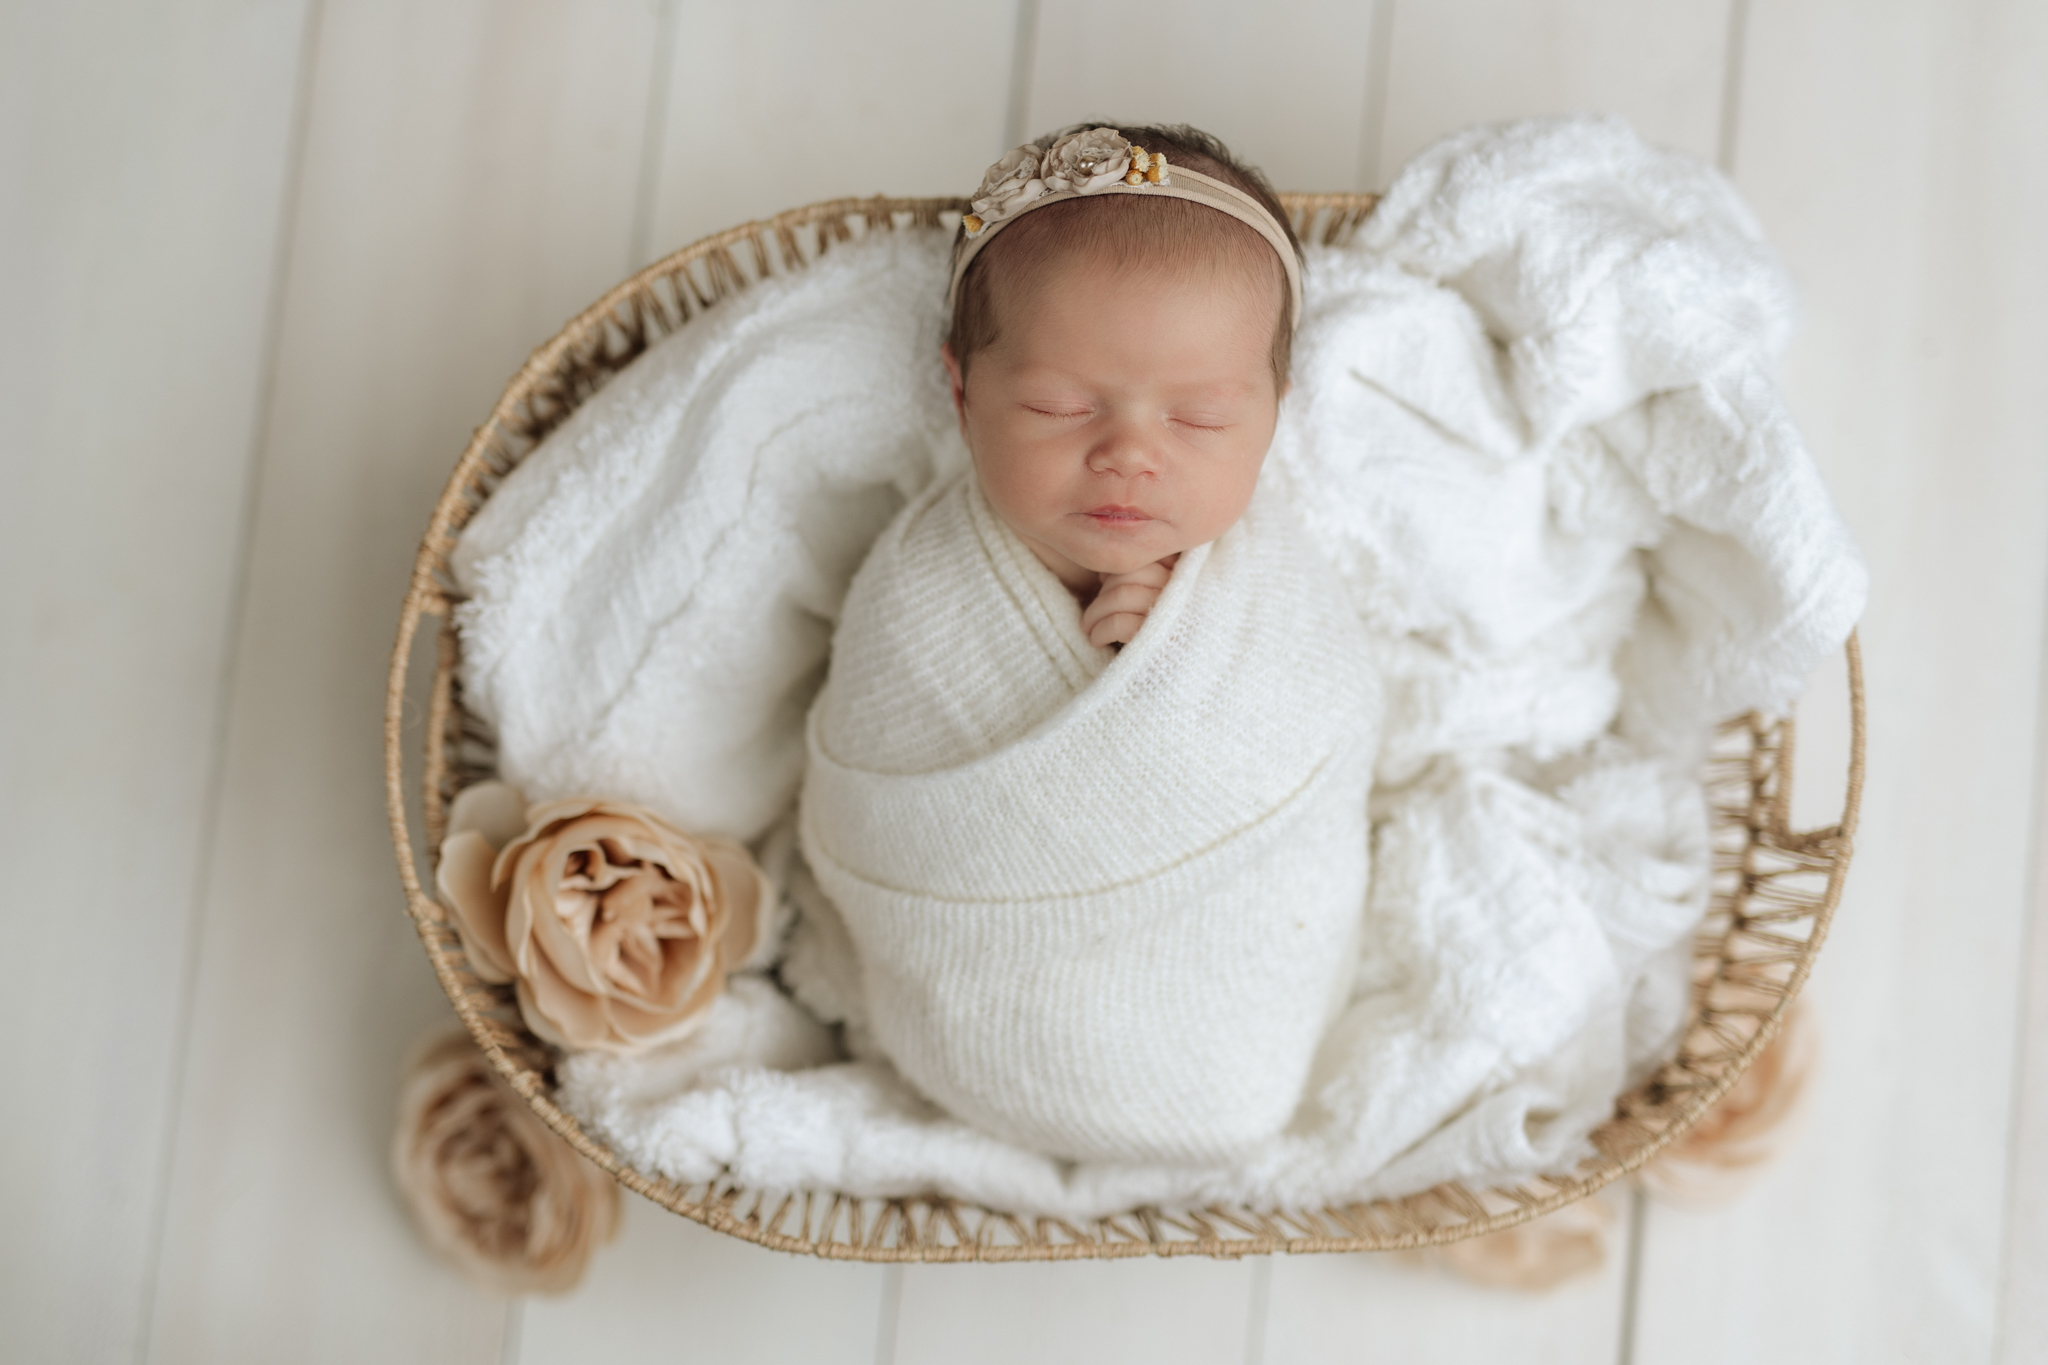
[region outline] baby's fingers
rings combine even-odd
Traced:
[[[1083,626],[1086,630],[1093,620],[1118,612],[1133,612],[1143,615],[1155,603],[1159,595],[1159,589],[1132,582],[1110,582],[1105,585],[1083,614]]]
[[[1137,612],[1115,612],[1098,620],[1091,626],[1085,626],[1090,643],[1099,648],[1131,642],[1144,622],[1144,614]]]

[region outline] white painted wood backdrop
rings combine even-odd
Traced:
[[[2027,0],[578,0],[0,0],[0,944],[0,1359],[93,1362],[1074,1361],[2040,1362],[2048,1353],[2048,873],[2034,868],[2047,549],[2048,5]],[[383,1172],[395,1077],[409,1041],[447,1013],[401,912],[377,781],[382,667],[415,538],[462,441],[526,351],[627,270],[708,230],[832,194],[958,192],[1019,133],[1098,113],[1210,125],[1295,189],[1376,188],[1429,139],[1478,119],[1600,108],[1730,168],[1779,245],[1806,301],[1786,386],[1872,566],[1870,786],[1856,874],[1811,988],[1827,1038],[1814,1116],[1799,1144],[1742,1203],[1709,1215],[1650,1208],[1601,1276],[1546,1297],[1492,1294],[1392,1258],[886,1269],[795,1260],[723,1239],[642,1203],[574,1297],[509,1304],[477,1293],[421,1252]],[[1822,813],[1844,744],[1833,672],[1810,705],[1802,809]]]

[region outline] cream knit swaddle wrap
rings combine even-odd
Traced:
[[[860,955],[873,1037],[904,1074],[947,1110],[1032,1148],[1082,1160],[1192,1160],[1224,1157],[1278,1131],[1293,1113],[1320,1035],[1351,986],[1368,877],[1366,800],[1379,710],[1362,628],[1284,511],[1260,504],[1217,542],[1184,553],[1137,638],[1118,655],[1087,643],[1073,597],[992,512],[971,473],[941,483],[907,507],[880,539],[849,591],[826,685],[811,713],[801,821],[804,854],[844,918]]]

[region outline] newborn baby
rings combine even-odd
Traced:
[[[1131,641],[1182,551],[1211,541],[1238,521],[1251,499],[1285,391],[1295,300],[1277,245],[1293,256],[1291,235],[1273,244],[1245,224],[1194,202],[1133,195],[1056,203],[1017,223],[997,246],[969,262],[955,291],[953,323],[942,355],[981,489],[995,515],[1083,603],[1082,627],[1097,646]],[[1135,137],[1171,152],[1184,184],[1196,166],[1256,196],[1276,228],[1286,219],[1261,179],[1231,162],[1214,141],[1141,129]]]
[[[1022,147],[992,167],[956,244],[951,334],[941,352],[973,467],[919,496],[886,530],[853,583],[835,636],[828,680],[811,712],[801,826],[805,854],[857,946],[873,1039],[912,1083],[947,1110],[1012,1140],[1072,1159],[1223,1160],[1282,1129],[1298,1107],[1318,1041],[1352,978],[1367,881],[1366,798],[1379,711],[1362,630],[1285,510],[1255,493],[1283,394],[1299,296],[1298,250],[1265,181],[1193,129],[1094,129]]]

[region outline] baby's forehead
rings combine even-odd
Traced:
[[[1082,273],[1068,274],[1037,288],[1021,288],[999,306],[1002,323],[996,342],[1016,365],[1036,361],[1057,367],[1078,366],[1092,373],[1171,372],[1185,385],[1198,379],[1205,386],[1221,375],[1263,368],[1281,310],[1280,288],[1246,271],[1132,269],[1098,260]]]
[[[996,306],[1000,323],[990,344],[1013,379],[1054,384],[1055,378],[1106,384],[1143,381],[1150,390],[1169,384],[1177,393],[1224,397],[1217,388],[1254,389],[1270,367],[1274,333],[1283,313],[1284,285],[1247,268],[1206,263],[1191,269],[1146,265],[1135,268],[1103,252],[1072,256],[1037,281],[1016,281]]]

